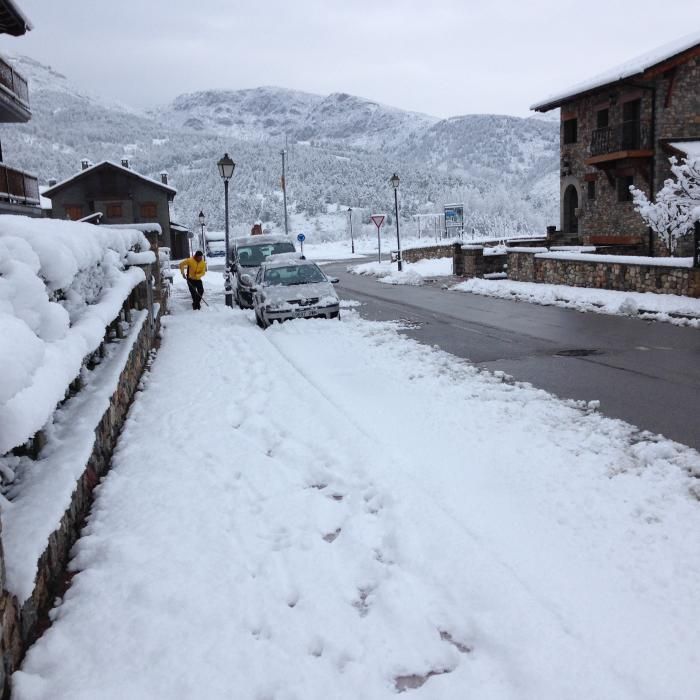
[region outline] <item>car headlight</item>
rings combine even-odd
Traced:
[[[266,311],[281,311],[287,309],[289,305],[285,302],[272,302],[266,305]]]

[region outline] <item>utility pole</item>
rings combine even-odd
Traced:
[[[353,210],[349,207],[348,209],[350,229],[351,243],[351,253],[354,254],[355,252],[354,240],[353,233],[353,223],[352,214]]]
[[[285,163],[286,151],[281,149],[282,163],[282,176],[281,180],[283,196],[284,211],[284,215],[285,235],[289,236],[288,223],[287,198],[286,193],[286,184]]]

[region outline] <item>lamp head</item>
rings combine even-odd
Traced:
[[[232,177],[235,169],[235,164],[233,160],[229,157],[228,153],[225,153],[222,159],[219,160],[217,164],[221,178],[227,181]]]
[[[399,177],[395,172],[394,175],[390,178],[390,182],[394,189],[398,189],[400,181]]]

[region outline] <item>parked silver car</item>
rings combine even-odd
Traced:
[[[340,318],[339,299],[332,285],[337,282],[337,278],[329,278],[314,262],[303,260],[286,260],[282,259],[262,264],[255,279],[253,297],[253,305],[257,322],[260,327],[266,328],[274,321],[280,321],[298,318]]]
[[[260,266],[269,256],[285,253],[295,253],[295,247],[289,237],[276,235],[257,235],[234,239],[232,249],[232,271],[236,277],[234,295],[239,308],[251,308],[253,304],[253,297],[252,282],[255,278]],[[244,280],[250,279],[250,285]]]

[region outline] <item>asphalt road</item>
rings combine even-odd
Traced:
[[[525,381],[562,397],[583,400],[600,400],[603,413],[700,449],[700,332],[695,329],[617,316],[609,316],[448,291],[434,286],[413,287],[382,284],[371,278],[346,273],[347,261],[323,266],[327,272],[340,278],[337,288],[341,298],[360,300],[359,314],[371,320],[405,320],[410,327],[403,332],[422,343],[434,345],[485,368],[504,371],[518,380]]]

